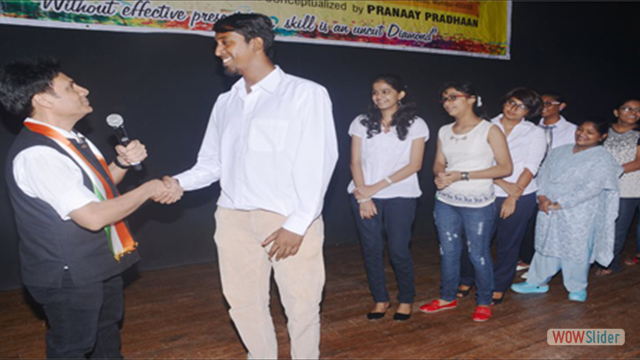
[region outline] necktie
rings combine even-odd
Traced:
[[[552,147],[553,143],[553,129],[557,126],[555,125],[546,126],[544,125],[540,125],[545,131],[545,136],[547,148],[546,146],[546,152],[545,156],[549,153]]]

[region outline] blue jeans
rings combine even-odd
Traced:
[[[493,274],[493,268],[490,250],[490,246],[496,215],[496,203],[480,208],[472,208],[452,206],[437,200],[435,200],[434,216],[440,244],[441,262],[441,287],[440,298],[446,301],[455,301],[458,286],[460,282],[460,271],[461,255],[463,247],[463,237],[467,239],[469,258],[474,267],[476,278],[476,305],[490,305],[492,301],[492,294],[494,285]]]
[[[494,291],[499,292],[504,292],[508,289],[512,282],[515,274],[518,260],[518,256],[522,241],[531,218],[536,214],[537,209],[536,192],[522,196],[517,202],[516,208],[513,214],[504,220],[499,217],[501,207],[507,197],[496,197],[496,213],[495,228],[497,253],[497,257],[494,266]],[[461,284],[469,286],[474,285],[475,279],[473,268],[466,253],[462,252],[461,274]]]
[[[608,268],[614,272],[621,272],[621,263],[620,259],[628,234],[631,225],[637,208],[640,206],[640,198],[621,198],[620,200],[619,215],[616,221],[614,251],[614,258]],[[636,236],[636,253],[640,253],[640,223],[639,221]]]
[[[386,286],[384,264],[384,244],[383,231],[387,234],[389,258],[395,272],[399,293],[397,299],[400,303],[412,304],[415,296],[414,274],[413,265],[410,249],[410,244],[412,236],[412,226],[416,212],[417,199],[409,198],[373,199],[378,214],[371,219],[361,219],[359,212],[359,205],[352,195],[351,202],[357,227],[360,237],[370,291],[375,302],[389,302],[389,296]]]

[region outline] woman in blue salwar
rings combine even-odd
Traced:
[[[518,293],[544,293],[548,291],[548,281],[562,269],[564,287],[570,292],[569,300],[584,302],[587,297],[588,274],[590,266],[594,261],[606,267],[612,261],[615,232],[615,221],[618,215],[619,201],[619,177],[622,173],[623,169],[603,146],[600,146],[607,136],[608,123],[597,119],[590,119],[583,122],[576,130],[576,144],[558,147],[551,152],[543,164],[537,177],[539,210],[537,219],[535,243],[536,251],[529,272],[527,282],[512,285],[512,290]]]

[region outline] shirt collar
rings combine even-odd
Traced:
[[[502,113],[491,119],[491,121],[492,123],[499,126],[503,133],[505,132],[504,126],[502,125],[501,121],[500,121],[503,116],[503,114]],[[524,118],[513,127],[512,132],[513,134],[513,131],[526,121]]]
[[[539,122],[539,126],[544,128],[551,127],[560,128],[564,126],[567,122],[567,121],[561,114],[558,122],[552,125],[545,125],[544,122],[544,118],[541,118]]]
[[[75,140],[80,142],[84,141],[84,136],[74,130],[70,132],[55,126],[36,120],[32,118],[26,118],[24,121],[25,123],[28,122],[46,126],[54,130],[62,135],[66,138]]]
[[[281,81],[285,74],[283,70],[277,65],[275,65],[275,69],[271,72],[265,77],[257,83],[251,87],[252,91],[260,88],[270,93],[274,93],[278,85]],[[240,91],[241,93],[246,94],[246,83],[243,77],[234,84],[232,88],[236,91]]]

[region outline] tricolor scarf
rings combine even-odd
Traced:
[[[113,199],[119,195],[116,188],[115,195],[109,184],[99,171],[92,165],[74,144],[58,132],[47,126],[31,122],[25,122],[25,126],[31,131],[42,135],[51,139],[55,142],[70,156],[79,163],[83,171],[87,174],[93,185],[93,191],[100,201]],[[125,255],[136,250],[137,243],[133,239],[124,221],[122,220],[109,225],[104,228],[109,244],[111,250],[117,262]],[[115,183],[108,167],[103,157],[98,153],[89,147],[114,185]]]

